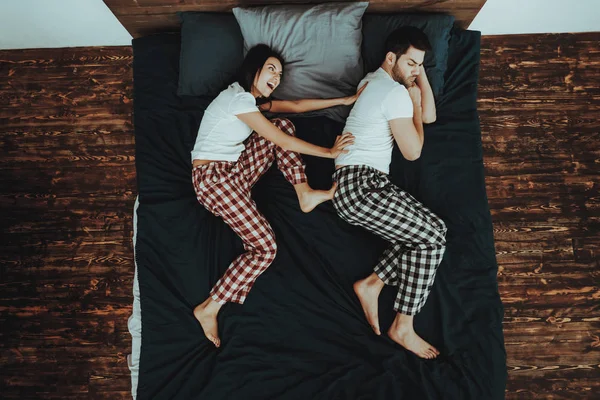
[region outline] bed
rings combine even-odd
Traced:
[[[139,195],[135,213],[135,252],[136,268],[134,312],[129,322],[134,344],[129,366],[132,370],[132,394],[141,399],[504,399],[506,364],[502,327],[503,308],[498,294],[492,225],[485,190],[480,129],[476,101],[479,63],[480,33],[455,29],[451,35],[444,91],[438,100],[438,122],[426,127],[426,143],[419,161],[406,162],[395,147],[391,169],[391,179],[443,218],[448,227],[447,250],[431,294],[422,312],[414,319],[417,332],[443,352],[436,361],[419,359],[385,337],[375,337],[352,290],[352,282],[369,274],[386,244],[374,236],[339,219],[330,203],[325,203],[309,214],[301,213],[293,189],[273,167],[254,188],[253,197],[277,234],[279,251],[276,260],[257,281],[244,305],[227,304],[218,316],[222,347],[218,351],[205,338],[191,310],[202,301],[233,258],[243,250],[240,239],[220,220],[197,203],[191,181],[190,152],[204,111],[212,97],[177,97],[177,85],[180,37],[176,34],[160,34],[134,40],[134,119],[136,139],[136,161]],[[320,145],[331,145],[344,124],[320,116],[292,118],[299,137]],[[331,185],[332,161],[306,157],[308,181],[318,189]],[[380,298],[381,331],[385,331],[393,319],[393,288],[385,288]]]

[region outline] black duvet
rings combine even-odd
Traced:
[[[503,399],[506,379],[505,351],[502,330],[503,310],[498,293],[492,225],[485,190],[480,129],[476,106],[480,33],[454,30],[451,41],[444,94],[439,98],[437,123],[426,127],[426,142],[420,159],[410,163],[395,148],[391,168],[392,181],[411,193],[444,220],[448,226],[447,249],[430,296],[422,312],[414,319],[417,332],[443,352],[436,361],[421,360],[384,336],[374,335],[352,290],[352,282],[369,274],[386,244],[376,236],[342,221],[328,202],[307,215],[300,211],[293,188],[274,167],[255,186],[253,196],[275,231],[279,248],[276,260],[257,281],[244,305],[228,304],[220,312],[219,323],[222,346],[218,351],[207,341],[191,310],[203,300],[232,259],[242,251],[241,242],[222,220],[210,214],[196,200],[191,181],[190,153],[208,98],[181,98],[177,96],[179,36],[166,34],[134,40],[134,116],[139,197],[136,255],[141,295],[142,337],[138,399],[490,399]],[[299,137],[329,147],[344,126],[325,117],[293,118]],[[332,160],[305,157],[310,185],[323,189],[331,185]],[[385,288],[380,298],[381,331],[385,331],[393,319],[394,288]]]

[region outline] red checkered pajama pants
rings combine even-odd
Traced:
[[[209,211],[223,219],[242,240],[246,251],[235,259],[210,292],[210,296],[221,304],[231,302],[243,304],[256,279],[262,274],[275,259],[277,248],[274,232],[265,217],[260,213],[251,197],[251,190],[261,176],[268,170],[272,163],[276,160],[278,168],[283,174],[286,180],[294,185],[306,182],[305,167],[299,154],[285,150],[253,132],[245,143],[245,149],[236,162],[217,161],[194,168],[192,178],[198,201]],[[285,133],[295,136],[295,126],[287,119],[274,119],[270,121]]]

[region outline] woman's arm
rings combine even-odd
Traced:
[[[261,111],[267,111],[275,113],[300,113],[319,110],[339,105],[350,105],[354,103],[367,85],[365,84],[358,90],[356,94],[352,96],[330,99],[312,99],[290,100],[273,100],[260,106]]]
[[[421,70],[417,78],[416,83],[421,90],[422,121],[427,124],[432,123],[436,121],[436,111],[434,95],[423,66],[421,65]]]
[[[344,147],[353,144],[354,138],[351,134],[345,133],[337,138],[332,148],[326,148],[318,146],[312,144],[285,133],[275,126],[259,112],[251,112],[237,115],[238,119],[245,123],[258,134],[281,148],[303,154],[327,158],[335,158],[340,154],[349,152]]]

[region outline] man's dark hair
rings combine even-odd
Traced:
[[[418,28],[411,26],[407,26],[396,29],[388,36],[385,42],[385,55],[389,52],[395,53],[398,58],[405,53],[411,45],[418,50],[427,51],[431,51],[431,45],[428,38],[423,31]]]
[[[242,64],[236,76],[236,81],[243,87],[245,91],[250,92],[256,76],[261,70],[268,58],[272,57],[276,58],[280,61],[283,69],[284,61],[282,56],[276,51],[264,44],[260,44],[251,48],[246,55]]]

